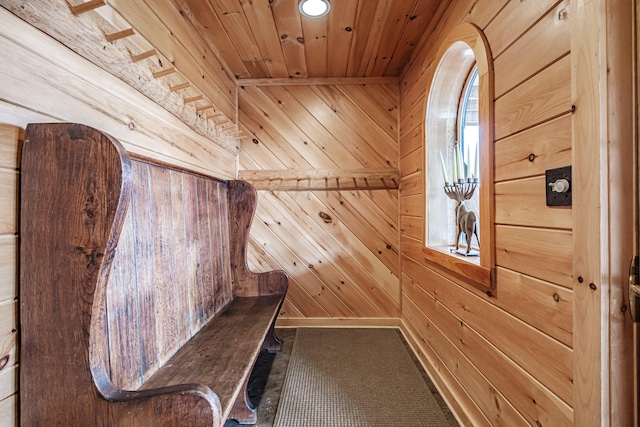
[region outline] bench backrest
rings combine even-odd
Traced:
[[[249,229],[256,205],[256,192],[249,184],[239,181],[222,182],[210,178],[130,159],[117,141],[89,127],[72,124],[42,124],[27,127],[22,161],[21,252],[21,318],[23,344],[21,358],[21,398],[25,423],[29,423],[28,414],[40,400],[31,398],[31,391],[45,386],[63,402],[68,390],[76,390],[76,396],[95,396],[97,392],[108,398],[119,393],[118,389],[136,389],[235,296],[252,296],[277,285],[276,276],[265,275],[258,280],[258,286],[248,286],[257,278],[246,269],[246,251]],[[70,419],[102,419],[106,406],[87,397],[87,401],[60,403]]]
[[[136,389],[213,316],[231,300],[233,291],[230,265],[227,184],[216,180],[137,161],[131,161],[132,188],[131,199],[115,255],[107,288],[107,321],[111,378],[115,385],[125,389]]]

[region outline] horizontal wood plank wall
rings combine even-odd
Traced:
[[[82,123],[108,133],[118,139],[130,153],[193,170],[208,175],[225,179],[235,177],[235,155],[194,131],[174,116],[120,80],[65,47],[0,7],[0,50],[8,60],[0,61],[0,81],[2,88],[0,95],[0,123],[7,123],[23,127],[29,122],[46,121],[65,121]]]
[[[572,223],[571,208],[550,208],[546,206],[544,170],[571,164],[571,83],[569,29],[571,18],[568,1],[546,0],[542,1],[455,1],[444,15],[437,29],[401,77],[400,127],[402,319],[403,331],[451,405],[463,421],[476,425],[573,425],[573,356]],[[497,296],[490,297],[462,283],[459,278],[435,268],[425,260],[422,250],[424,227],[424,179],[422,171],[426,98],[434,68],[434,56],[446,34],[461,22],[470,22],[480,27],[488,38],[494,60],[495,74],[495,235]]]
[[[132,165],[132,198],[113,263],[107,294],[110,366],[112,379],[119,388],[136,389],[151,375],[231,299],[231,280],[229,266],[228,236],[222,236],[223,227],[228,227],[226,185],[221,182],[145,163],[134,161]],[[163,319],[163,324],[157,324],[156,319]],[[162,249],[171,246],[171,252]]]
[[[0,7],[0,50],[4,58],[0,64],[0,182],[0,426],[13,426],[17,421],[18,353],[17,342],[18,284],[17,274],[18,226],[18,176],[19,160],[18,149],[24,127],[31,122],[71,121],[87,124],[117,137],[131,153],[208,175],[225,179],[235,177],[235,156],[192,130],[172,115],[124,83],[27,24]]]
[[[86,4],[85,0],[56,0],[34,3],[27,8],[22,0],[3,0],[2,6],[100,67],[121,79],[178,117],[203,136],[216,140],[231,150],[237,150],[238,141],[222,133],[220,128],[206,117],[210,113],[224,114],[229,120],[236,121],[235,81],[211,50],[189,28],[181,10],[170,0],[157,0],[152,3],[111,0],[103,2],[95,9],[76,15],[70,9],[77,5]],[[205,113],[199,107],[210,106]],[[117,35],[127,35],[121,39]]]
[[[334,188],[320,191],[259,191],[259,202],[251,233],[250,262],[255,270],[285,269],[291,276],[289,291],[279,319],[279,325],[396,325],[400,309],[398,215],[398,191],[394,189],[362,190],[338,190]],[[398,168],[398,84],[320,84],[316,85],[279,85],[260,86],[244,85],[239,88],[239,115],[242,128],[250,136],[241,143],[240,169],[251,171],[303,170],[307,172],[317,170],[339,176],[341,171],[394,169]]]

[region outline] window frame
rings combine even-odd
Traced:
[[[423,245],[424,259],[437,268],[491,295],[495,295],[494,197],[493,167],[494,123],[494,85],[493,64],[488,43],[482,31],[473,24],[465,23],[453,29],[439,48],[430,71],[431,83],[426,97],[423,148],[425,167],[424,179],[425,197],[425,229]],[[433,139],[450,138],[451,129],[444,130],[432,123],[437,120],[435,111],[442,115],[443,109],[451,114],[455,115],[454,125],[457,129],[460,110],[460,105],[473,63],[478,69],[478,117],[480,132],[479,145],[480,182],[478,187],[480,212],[478,226],[482,237],[479,257],[466,257],[451,253],[441,247],[429,246],[429,202],[429,191],[437,190],[428,186],[442,187],[442,178],[434,180],[435,170],[440,168],[440,159],[428,150],[429,140]],[[438,90],[444,87],[457,91],[458,86],[443,82],[462,80],[460,92],[448,94],[458,100],[454,108],[439,100]],[[469,52],[473,53],[473,58],[469,59]],[[458,130],[454,129],[452,134],[457,135]]]

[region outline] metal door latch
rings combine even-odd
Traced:
[[[629,306],[631,315],[634,322],[640,322],[640,273],[639,258],[638,256],[634,256],[631,261],[629,272]]]

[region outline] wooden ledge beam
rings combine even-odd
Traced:
[[[306,191],[329,190],[365,190],[388,189],[397,189],[400,181],[399,169],[383,168],[369,168],[371,169],[339,170],[247,170],[238,172],[238,179],[244,180],[251,183],[257,190],[280,191]]]
[[[69,5],[69,8],[72,14],[76,16],[90,11],[100,7],[104,6],[105,4],[104,0],[91,0],[91,1],[74,6]]]
[[[398,77],[347,77],[345,78],[273,78],[251,79],[236,79],[236,86],[297,86],[302,85],[306,86],[313,85],[364,85],[368,84],[373,85],[390,85],[399,84]]]

